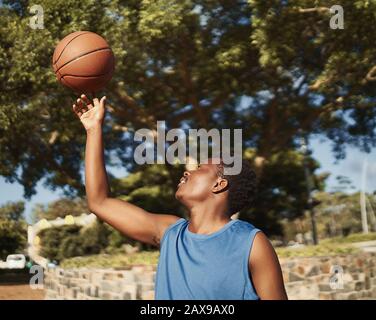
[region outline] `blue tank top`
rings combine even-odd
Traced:
[[[249,223],[238,219],[230,221],[218,231],[208,235],[192,233],[188,228],[189,221],[182,218],[167,228],[161,240],[160,247],[160,254],[156,277],[155,290],[155,300],[255,300],[259,299],[252,284],[249,274],[248,267],[249,257],[255,235],[259,230]]]

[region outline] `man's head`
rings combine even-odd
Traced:
[[[185,171],[183,176],[180,181],[175,195],[178,200],[184,204],[187,208],[191,208],[196,203],[207,201],[211,199],[225,200],[227,207],[227,214],[231,215],[250,205],[256,193],[256,174],[252,169],[248,161],[242,160],[242,168],[240,173],[235,175],[226,175],[224,172],[225,164],[218,159],[210,159],[204,164],[200,164],[195,170]]]

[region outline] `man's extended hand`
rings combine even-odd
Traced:
[[[74,105],[73,103],[73,110],[79,118],[87,131],[94,128],[99,127],[102,125],[105,114],[105,104],[106,96],[103,96],[100,101],[95,97],[92,102],[85,96],[87,95],[82,94],[80,99],[79,97]]]

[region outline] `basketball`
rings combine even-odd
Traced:
[[[114,70],[114,55],[110,47],[104,38],[95,33],[87,31],[79,31],[70,34],[61,40],[56,47],[52,59],[53,69],[58,80],[65,86],[71,89],[77,93],[93,93],[102,89],[111,80]]]

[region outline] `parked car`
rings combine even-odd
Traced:
[[[7,264],[6,261],[4,261],[0,260],[0,269],[6,269],[7,268]]]
[[[6,259],[6,264],[8,269],[24,269],[26,266],[26,259],[25,255],[21,254],[10,254],[12,255],[8,255]]]

